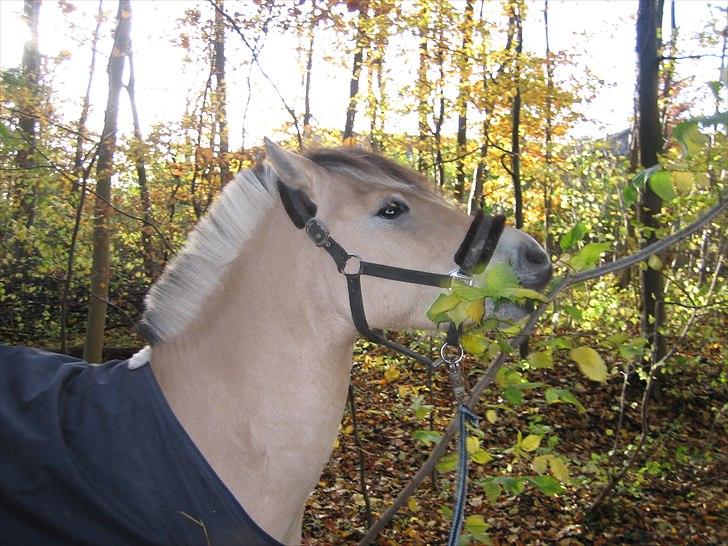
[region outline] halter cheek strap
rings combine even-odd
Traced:
[[[357,330],[364,338],[401,353],[429,367],[437,367],[438,363],[406,347],[388,340],[381,329],[372,329],[367,322],[361,287],[361,276],[365,275],[389,280],[444,288],[449,286],[454,278],[469,282],[476,266],[484,267],[492,256],[504,226],[505,216],[486,216],[481,212],[476,216],[453,260],[461,267],[447,275],[402,268],[365,261],[357,255],[348,252],[332,238],[328,228],[316,217],[317,207],[301,190],[293,189],[279,181],[278,188],[285,210],[295,226],[304,230],[313,243],[327,252],[333,260],[339,272],[346,276],[352,320]],[[446,345],[459,346],[460,329],[451,322],[449,326]]]

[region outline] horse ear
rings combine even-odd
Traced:
[[[269,161],[283,183],[290,187],[301,190],[307,193],[312,193],[312,192],[318,169],[317,165],[310,160],[297,154],[284,149],[266,137],[264,141],[266,147],[267,155]]]

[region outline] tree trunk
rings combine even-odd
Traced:
[[[141,237],[143,256],[143,263],[146,276],[150,283],[157,279],[157,268],[152,240],[152,228],[153,218],[146,171],[143,140],[135,97],[135,73],[132,51],[128,53],[129,63],[129,80],[126,87],[131,107],[133,121],[134,141],[132,148],[134,161],[138,179],[144,224],[141,228]]]
[[[99,2],[96,19],[96,25],[92,35],[91,52],[91,60],[88,75],[86,91],[82,103],[81,111],[77,125],[76,146],[75,150],[73,171],[75,176],[80,180],[83,174],[83,154],[84,156],[83,144],[86,137],[86,126],[90,105],[90,98],[96,62],[96,54],[100,27],[103,19],[103,0],[99,0]],[[73,190],[79,189],[76,185]]]
[[[84,359],[89,362],[100,362],[102,352],[110,277],[109,258],[111,211],[111,179],[113,171],[113,161],[116,144],[117,119],[123,72],[126,58],[130,50],[131,0],[119,0],[117,23],[112,51],[109,60],[108,69],[109,85],[103,131],[97,166],[97,181],[94,214],[93,257],[91,285],[91,293],[84,351]]]
[[[426,150],[431,132],[428,121],[428,117],[431,109],[429,103],[431,92],[428,76],[429,59],[428,50],[428,37],[429,3],[421,2],[418,18],[419,44],[419,60],[416,85],[416,91],[418,122],[418,149],[417,166],[419,171],[424,173],[427,164],[426,155]]]
[[[359,82],[363,61],[363,57],[366,46],[367,35],[366,30],[366,23],[368,19],[368,2],[362,2],[358,17],[357,32],[350,83],[349,100],[346,115],[345,126],[342,139],[345,144],[351,144],[354,132],[353,131],[357,108],[357,97],[359,90]]]
[[[553,171],[552,142],[553,124],[554,67],[550,49],[548,13],[549,11],[548,0],[544,0],[544,23],[546,54],[546,72],[547,78],[546,101],[545,153],[545,164],[546,170],[543,187],[544,211],[544,224],[545,234],[544,241],[547,254],[551,257],[554,247],[551,230]]]
[[[638,88],[640,161],[643,168],[648,168],[658,164],[658,156],[663,146],[662,133],[660,128],[658,104],[658,70],[659,66],[657,21],[662,18],[659,12],[662,3],[657,0],[639,0],[637,24]],[[665,342],[660,330],[664,322],[664,306],[662,302],[664,295],[663,278],[659,271],[649,267],[640,272],[642,304],[641,327],[642,333],[652,347],[652,362],[658,361],[665,353]],[[639,211],[639,220],[644,230],[643,248],[657,239],[655,231],[661,226],[658,217],[661,211],[662,200],[652,190],[647,183],[640,196]]]
[[[315,34],[316,20],[315,11],[316,13],[316,1],[312,0],[311,5],[311,18],[309,32],[309,43],[307,52],[307,56],[305,80],[304,107],[303,126],[303,138],[306,143],[310,135],[311,130],[310,126],[312,117],[310,103],[310,93],[312,72],[313,60],[313,54]]]
[[[225,33],[224,0],[216,0],[217,6],[215,10],[213,50],[213,72],[216,82],[214,106],[214,115],[219,134],[219,148],[220,190],[231,180],[232,176],[229,165],[229,143],[227,117],[227,96],[225,74]]]
[[[41,0],[24,0],[24,14],[30,30],[30,38],[24,46],[21,69],[21,79],[25,92],[22,99],[18,104],[20,112],[18,122],[18,126],[23,142],[19,144],[15,159],[15,165],[24,172],[15,183],[14,192],[20,206],[18,210],[18,219],[29,228],[35,223],[36,178],[32,170],[36,166],[35,151],[38,134],[37,120],[39,115],[38,106],[40,75],[40,54],[38,48],[38,28]],[[16,239],[14,252],[17,260],[29,255],[26,247],[21,239]]]
[[[97,151],[86,169],[83,165],[83,144],[86,133],[86,123],[90,106],[90,96],[95,69],[97,44],[103,13],[103,0],[99,0],[97,15],[97,22],[92,36],[91,51],[91,60],[89,68],[86,92],[83,99],[81,112],[77,126],[76,145],[74,159],[73,172],[77,179],[77,185],[71,191],[80,190],[78,202],[76,208],[73,228],[67,258],[65,277],[60,299],[60,336],[61,352],[67,355],[68,343],[67,327],[68,317],[68,302],[72,280],[73,281],[75,256],[83,211],[86,199],[88,176],[94,160],[98,153]]]
[[[457,101],[458,117],[456,173],[456,183],[454,197],[459,201],[463,201],[465,194],[465,156],[467,152],[467,111],[470,93],[469,79],[470,75],[470,60],[473,24],[473,0],[467,0],[465,7],[462,30],[463,35],[462,46],[459,56],[459,88]]]
[[[523,201],[520,174],[520,121],[521,107],[520,56],[522,52],[523,45],[522,16],[519,5],[514,4],[513,9],[515,10],[513,19],[516,26],[516,37],[514,67],[514,77],[516,88],[516,92],[512,102],[511,113],[512,122],[511,139],[511,176],[514,190],[515,206],[515,220],[516,228],[521,229],[524,223],[523,214]]]

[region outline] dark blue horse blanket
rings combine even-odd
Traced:
[[[279,545],[251,519],[202,456],[171,411],[148,364],[132,371],[123,360],[95,366],[74,358],[38,350],[0,345],[0,543],[7,546],[82,545],[96,546]]]

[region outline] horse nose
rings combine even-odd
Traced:
[[[545,286],[552,277],[553,267],[548,255],[541,246],[533,239],[529,237],[520,242],[515,259],[515,269],[524,287],[540,290]]]

